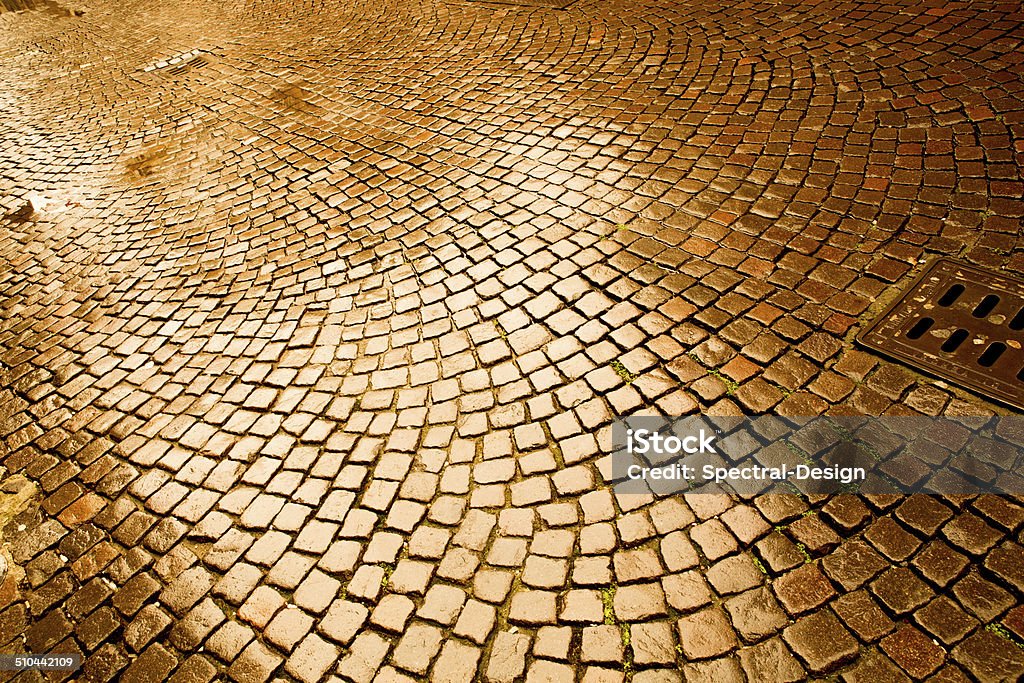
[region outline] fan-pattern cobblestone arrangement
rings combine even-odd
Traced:
[[[640,413],[993,414],[1004,409],[852,347],[851,337],[936,254],[1015,272],[1023,270],[1024,16],[1018,2],[578,1],[564,9],[444,0],[17,1],[0,14],[0,506],[7,571],[0,592],[0,643],[4,652],[81,652],[84,668],[67,679],[98,681],[625,681],[1005,681],[1024,674],[1024,510],[1019,499],[994,497],[616,497],[605,484],[612,416]]]

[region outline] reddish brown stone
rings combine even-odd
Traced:
[[[830,581],[820,572],[817,564],[805,564],[775,580],[774,585],[774,590],[782,605],[792,615],[799,615],[821,606],[837,594]]]
[[[880,644],[882,649],[905,671],[917,679],[922,679],[937,670],[945,660],[945,651],[920,631],[911,626],[905,626],[883,639]]]
[[[825,610],[802,618],[785,630],[783,637],[787,643],[812,672],[820,674],[827,673],[855,658],[858,648],[858,643],[840,623],[832,612]]]

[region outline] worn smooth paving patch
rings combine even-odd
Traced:
[[[851,345],[884,300],[939,255],[1003,272],[1020,272],[1024,119],[1020,8],[997,2],[700,2],[576,3],[563,12],[467,3],[75,0],[72,13],[44,4],[0,15],[0,449],[6,575],[0,589],[0,639],[4,652],[80,653],[83,669],[52,677],[96,681],[585,681],[1016,680],[1024,671],[1022,500],[995,496],[615,496],[608,480],[612,420],[641,413],[993,415],[1006,409]]]

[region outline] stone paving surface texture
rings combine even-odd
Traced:
[[[605,483],[611,418],[637,412],[991,414],[1003,409],[854,348],[850,338],[934,254],[1020,272],[1024,147],[1024,15],[1016,2],[579,1],[564,9],[457,1],[75,0],[0,13],[0,445],[4,554],[10,566],[0,590],[0,643],[4,652],[81,652],[83,670],[50,677],[97,681],[658,681],[1011,681],[1024,674],[1024,506],[1010,497],[615,497]]]

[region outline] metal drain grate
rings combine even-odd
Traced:
[[[207,66],[210,62],[206,55],[209,51],[196,48],[186,52],[180,53],[171,57],[157,61],[142,68],[143,72],[161,71],[161,72],[175,76],[183,74],[190,70]]]
[[[1024,409],[1024,281],[941,257],[932,263],[901,297],[887,308],[856,340],[862,344],[932,374],[1020,409]]]
[[[207,65],[208,61],[202,57],[197,56],[188,60],[167,68],[167,73],[174,75],[181,75],[192,69],[200,68]]]
[[[574,4],[577,0],[466,0],[469,2],[477,2],[489,4],[503,4],[542,8],[561,9],[567,9],[570,5]]]

